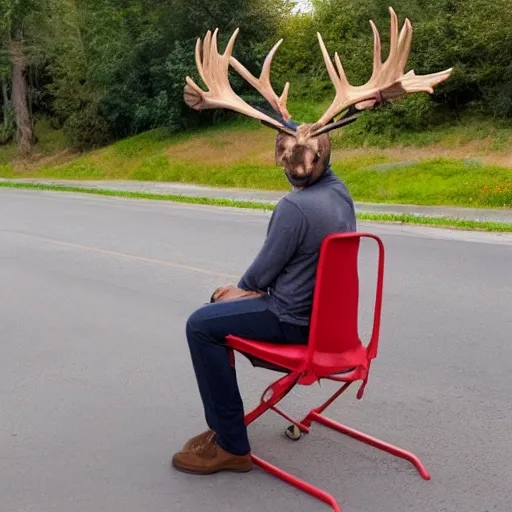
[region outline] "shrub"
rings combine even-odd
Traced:
[[[72,114],[64,123],[63,129],[70,146],[74,149],[81,151],[85,151],[106,145],[112,140],[110,131],[107,122],[99,113],[96,105],[91,104]]]

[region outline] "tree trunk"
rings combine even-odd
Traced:
[[[7,83],[5,79],[2,79],[2,86],[3,108],[4,128],[7,127],[8,121],[8,111],[9,105],[8,88]]]
[[[32,151],[34,142],[33,129],[28,106],[28,93],[26,77],[27,64],[24,52],[23,43],[19,41],[10,40],[9,44],[12,66],[12,100],[16,116],[17,134],[17,148],[19,153],[24,154],[28,154]]]
[[[7,109],[8,105],[9,105],[8,88],[7,81],[6,83],[5,79],[2,79],[2,92],[3,100],[4,110]]]

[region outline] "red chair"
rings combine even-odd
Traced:
[[[377,356],[382,300],[384,261],[384,245],[378,236],[364,233],[344,233],[327,236],[321,247],[314,293],[309,341],[308,345],[278,345],[228,336],[227,341],[233,366],[235,362],[234,350],[248,358],[255,367],[262,367],[286,374],[267,388],[263,394],[259,406],[245,416],[246,425],[250,424],[268,410],[273,410],[293,424],[286,430],[288,437],[298,440],[303,433],[309,433],[313,421],[398,457],[408,460],[416,467],[422,477],[429,481],[430,477],[418,458],[413,454],[345,426],[325,417],[322,413],[356,381],[362,381],[357,394],[358,399],[362,399],[368,379],[371,362]],[[373,330],[369,344],[366,348],[360,340],[358,330],[359,290],[358,259],[361,238],[369,238],[377,241],[379,252],[378,270]],[[343,383],[342,387],[326,402],[313,410],[301,421],[294,420],[275,406],[297,385],[311,385],[323,379]],[[254,463],[272,474],[331,505],[334,511],[342,512],[334,497],[253,455]]]

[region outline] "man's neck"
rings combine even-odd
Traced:
[[[308,187],[314,186],[320,182],[326,177],[332,173],[331,167],[329,163],[328,162],[322,172],[315,181],[308,185],[304,187],[294,187],[294,189],[299,190],[301,190],[305,188],[310,188]]]

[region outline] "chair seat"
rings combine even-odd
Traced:
[[[311,367],[318,376],[323,377],[332,376],[337,374],[346,372],[347,370],[357,368],[361,370],[366,371],[368,367],[368,360],[367,349],[361,344],[350,350],[346,350],[340,353],[320,352],[315,352]]]
[[[227,346],[246,356],[254,366],[281,371],[301,371],[306,370],[309,347],[305,345],[296,345],[280,344],[249,340],[233,336],[227,336]],[[316,377],[323,378],[337,376],[337,380],[355,380],[361,377],[357,369],[366,369],[368,365],[367,352],[364,346],[360,346],[352,350],[339,353],[316,353],[312,365]]]
[[[279,344],[249,340],[229,335],[226,339],[229,347],[242,353],[247,356],[253,356],[248,358],[254,363],[255,359],[260,360],[268,363],[283,370],[294,371],[300,370],[304,365],[307,359],[308,349],[307,345],[297,345]],[[256,366],[265,366],[258,364]]]

